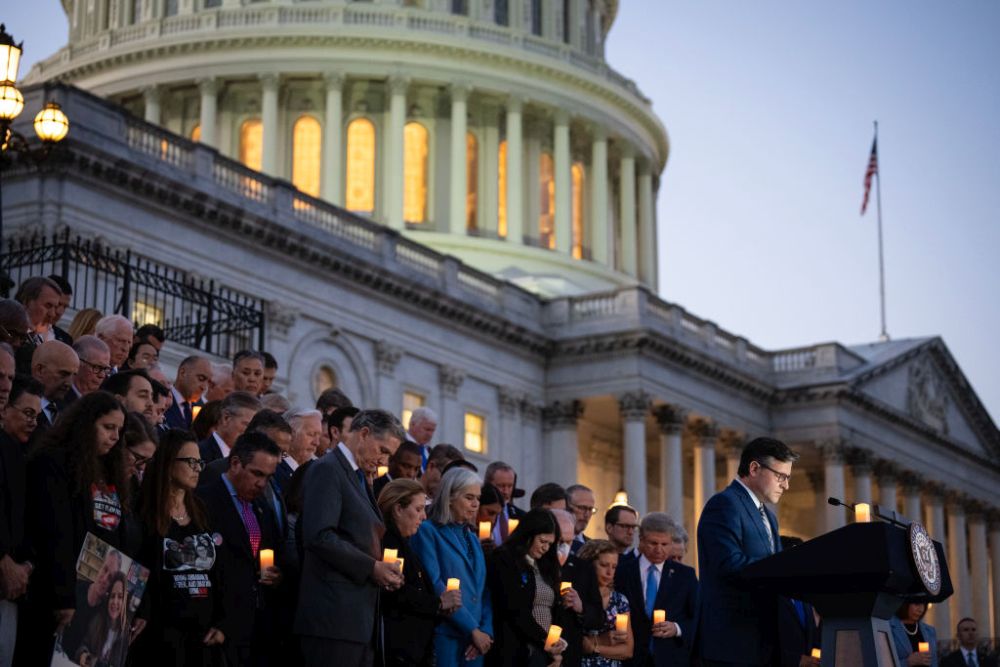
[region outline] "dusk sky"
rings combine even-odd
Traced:
[[[763,0],[752,2],[623,0],[606,48],[609,64],[638,83],[667,128],[672,148],[658,197],[661,296],[769,350],[835,340],[848,344],[876,341],[879,333],[877,242],[875,200],[864,218],[859,213],[875,118],[879,121],[889,334],[894,338],[941,335],[994,419],[1000,416],[1000,366],[994,333],[1000,331],[1000,223],[1000,3],[987,0],[936,3],[929,0],[844,0],[834,3]],[[58,0],[7,3],[0,19],[26,47],[22,76],[31,64],[66,43],[66,21]]]

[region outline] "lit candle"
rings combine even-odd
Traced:
[[[191,407],[192,417],[192,421],[196,419],[201,411],[202,407],[201,405],[194,405]]]
[[[491,526],[489,521],[482,521],[477,525],[479,526],[478,535],[480,540],[485,540],[490,538]]]
[[[930,650],[929,642],[918,642],[918,653],[928,653]]]
[[[628,627],[628,613],[620,613],[616,615],[615,626],[617,632],[626,632]]]
[[[387,472],[389,471],[388,466],[378,466],[377,468],[377,472],[376,477],[382,477],[389,473]]]
[[[560,593],[564,593],[568,590],[572,590],[572,584],[573,583],[564,581],[560,583]]]
[[[811,657],[817,659],[821,659],[821,650],[818,648],[813,648],[811,651]]]
[[[858,523],[866,523],[871,522],[871,506],[866,503],[857,503],[855,506],[855,521]]]
[[[387,548],[384,550],[383,561],[386,563],[393,563],[397,561],[398,553],[398,549],[391,549]]]
[[[658,609],[654,609],[653,614],[653,624],[662,623],[666,621],[665,610]]]
[[[457,578],[448,578],[446,585],[446,590],[449,591],[456,590],[454,591],[460,590],[460,580]]]
[[[397,565],[398,563],[400,573],[404,572],[403,571],[405,558],[398,558],[396,561]]]
[[[519,519],[509,519],[508,524],[508,535],[514,532],[519,524]]]
[[[261,572],[273,566],[274,562],[274,551],[270,549],[262,549],[259,553]]]
[[[562,629],[559,625],[551,625],[548,634],[544,647],[547,650],[556,644],[560,640]]]

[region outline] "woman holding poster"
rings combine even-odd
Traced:
[[[208,667],[222,663],[221,646],[225,640],[220,587],[221,565],[216,556],[217,534],[211,532],[202,503],[194,493],[204,463],[200,457],[198,445],[192,432],[174,429],[162,435],[155,457],[148,465],[144,477],[138,513],[143,525],[145,537],[140,560],[150,566],[151,574],[146,594],[150,618],[146,629],[133,646],[134,664],[180,665]]]
[[[128,488],[124,452],[119,437],[125,421],[125,411],[113,395],[99,391],[79,398],[66,408],[27,463],[27,539],[37,560],[29,591],[24,626],[29,637],[18,641],[19,653],[26,650],[25,664],[48,664],[52,653],[54,630],[66,628],[77,615],[73,628],[86,628],[89,620],[106,602],[108,594],[105,589],[92,596],[85,589],[78,598],[78,588],[92,589],[92,582],[78,582],[77,563],[87,534],[91,533],[112,548],[121,550],[124,546],[123,508],[127,506]],[[69,656],[74,655],[83,636],[63,637],[63,648]],[[82,609],[77,602],[86,601]]]

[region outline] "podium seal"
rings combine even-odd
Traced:
[[[925,589],[932,595],[936,595],[940,593],[942,583],[941,570],[934,544],[923,525],[913,521],[908,529],[912,561]]]

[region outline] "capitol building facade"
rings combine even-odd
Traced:
[[[682,520],[692,535],[704,501],[733,478],[743,442],[767,433],[787,441],[803,455],[778,511],[783,531],[806,539],[843,525],[850,518],[826,498],[873,502],[923,523],[945,546],[956,595],[931,610],[932,621],[946,638],[963,615],[980,619],[980,635],[1000,634],[1000,433],[940,337],[906,339],[851,346],[834,342],[768,351],[658,296],[656,199],[669,148],[666,131],[635,84],[605,63],[603,45],[619,7],[615,0],[283,0],[64,0],[71,34],[68,46],[34,67],[25,79],[25,125],[44,101],[58,101],[71,121],[70,135],[47,162],[16,160],[4,172],[3,210],[12,273],[64,268],[76,285],[74,308],[95,305],[110,288],[113,306],[137,320],[157,321],[173,332],[165,353],[175,362],[195,349],[224,356],[243,346],[263,346],[280,361],[278,383],[294,403],[307,405],[326,387],[339,386],[360,405],[384,407],[401,414],[425,404],[440,414],[438,441],[456,444],[478,465],[501,458],[518,468],[522,489],[549,480],[590,485],[604,507],[623,488],[639,511],[664,510]],[[129,281],[92,258],[97,250],[132,266]],[[170,292],[158,275],[215,296],[204,303],[181,288]],[[260,314],[250,333],[233,324],[245,312],[225,302]]]

